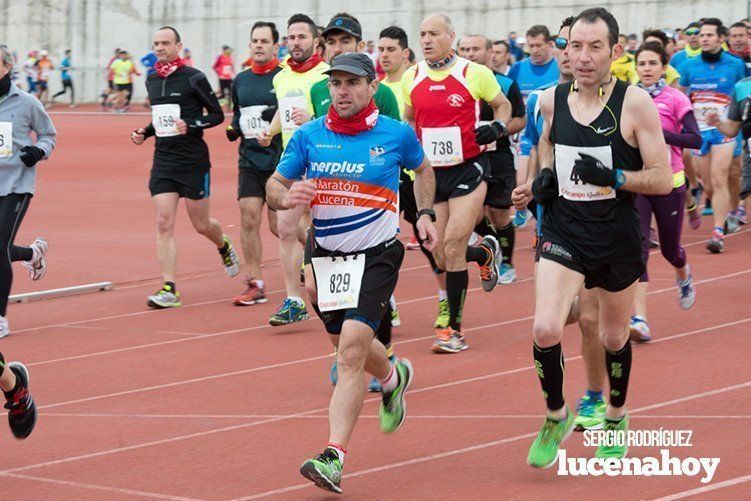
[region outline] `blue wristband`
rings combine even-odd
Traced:
[[[620,169],[616,169],[615,172],[616,176],[615,177],[615,185],[613,186],[616,190],[620,188],[625,182],[626,181],[625,176],[622,170]]]

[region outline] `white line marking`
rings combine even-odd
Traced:
[[[183,501],[195,501],[195,498],[180,497],[128,489],[104,486],[50,478],[11,473],[0,473],[0,476],[4,476],[26,480],[63,485],[80,488],[91,489],[102,491],[159,499]]]
[[[0,473],[17,472],[97,457],[180,441],[211,435],[228,431],[233,431],[296,418],[302,416],[319,414],[328,411],[329,406],[284,416],[266,419],[249,423],[241,424],[157,440],[149,442],[116,448],[102,451],[63,458],[2,471]],[[462,384],[518,372],[532,369],[533,365],[528,367],[495,373],[488,376],[481,376],[411,391],[410,394]],[[685,401],[711,394],[715,394],[730,390],[721,389],[698,394],[694,397],[688,396],[671,402]],[[700,329],[692,332],[696,334],[724,327],[728,324],[722,324],[709,328]],[[662,341],[680,338],[690,334],[683,333],[657,340]],[[380,397],[365,399],[365,403],[380,401]],[[649,406],[630,410],[635,413],[655,406]],[[750,381],[727,388],[733,388],[751,385]],[[731,322],[735,324],[751,321],[751,317],[741,321]],[[580,359],[581,355],[567,359],[567,362]]]
[[[715,395],[747,387],[751,387],[751,381],[746,382],[722,388],[688,396],[672,400],[635,409],[633,412],[640,411],[650,410],[684,402],[707,396]]]
[[[653,501],[672,501],[717,490],[720,489],[737,485],[751,481],[751,475],[747,475],[739,477],[697,488],[680,492],[663,497],[657,498]]]

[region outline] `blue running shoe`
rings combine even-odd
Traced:
[[[526,224],[528,217],[528,211],[526,210],[516,211],[513,221],[513,225],[518,228],[523,228]]]
[[[651,331],[647,323],[645,318],[636,315],[631,317],[629,328],[630,339],[635,342],[642,343],[651,341]]]
[[[302,321],[308,319],[308,314],[304,304],[286,297],[279,310],[272,315],[269,320],[269,324],[272,326],[280,326]]]
[[[368,386],[368,392],[374,393],[381,392],[381,384],[377,377],[373,377]]]
[[[694,284],[692,272],[690,266],[687,266],[687,278],[685,281],[677,280],[677,283],[679,291],[679,303],[681,308],[685,310],[689,309],[694,305],[696,298],[696,292]]]

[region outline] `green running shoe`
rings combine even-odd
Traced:
[[[598,446],[595,455],[596,458],[621,458],[625,457],[628,450],[627,439],[627,433],[629,421],[629,416],[625,415],[622,419],[616,421],[605,418],[603,430],[609,433],[614,431],[619,440],[616,440],[616,444],[624,444],[610,446],[602,445]]]
[[[311,459],[304,462],[300,468],[300,473],[306,478],[314,482],[317,487],[333,492],[338,493],[342,492],[341,486],[342,466],[337,453],[332,449],[326,448],[323,453]]]
[[[580,400],[577,406],[577,414],[574,420],[575,431],[594,430],[602,429],[605,417],[607,403],[603,398],[595,399],[585,395]]]
[[[411,362],[405,358],[401,358],[394,366],[397,371],[398,377],[398,383],[396,388],[391,392],[382,394],[382,404],[379,411],[380,419],[380,427],[383,432],[388,434],[396,431],[402,424],[406,416],[407,409],[405,397],[405,393],[411,384],[414,376],[414,371]]]
[[[450,319],[449,312],[449,308],[447,299],[439,300],[438,307],[438,315],[435,321],[434,327],[437,329],[445,329],[448,327]]]
[[[554,465],[557,461],[560,444],[570,435],[573,429],[574,416],[567,407],[567,416],[565,420],[560,421],[556,421],[547,417],[541,430],[530,448],[527,460],[527,464],[539,468],[548,468]]]

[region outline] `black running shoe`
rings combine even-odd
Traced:
[[[28,389],[29,385],[29,376],[27,368],[21,362],[11,362],[6,365],[6,368],[11,370],[20,381],[20,385],[14,393],[7,401],[4,407],[9,410],[8,418],[10,427],[13,434],[17,439],[24,439],[28,437],[34,429],[37,418],[37,412],[35,404]]]

